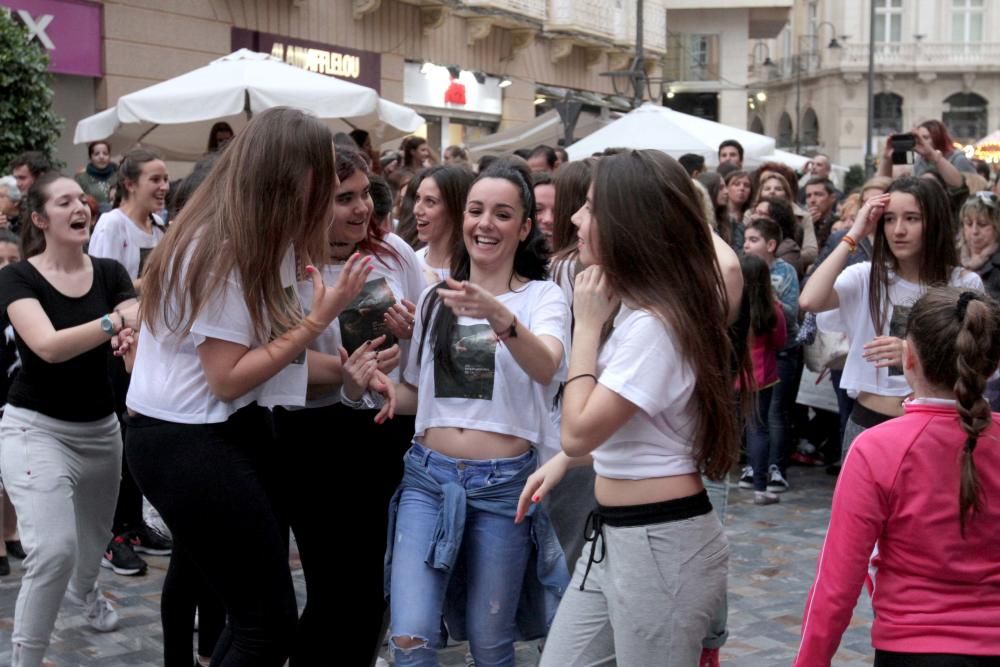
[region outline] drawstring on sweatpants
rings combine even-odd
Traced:
[[[586,580],[593,564],[603,562],[606,555],[606,543],[604,533],[604,519],[600,511],[596,510],[589,513],[585,523],[584,536],[585,543],[590,542],[590,551],[588,561],[583,578],[580,585],[579,590],[583,591]],[[601,553],[599,558],[595,558],[598,539],[600,539]]]

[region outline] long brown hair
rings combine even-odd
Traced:
[[[558,260],[574,258],[577,253],[577,231],[571,220],[572,216],[584,205],[592,179],[595,160],[590,158],[563,164],[553,178],[556,192],[554,211],[552,250],[553,257]]]
[[[255,334],[264,342],[296,325],[302,313],[297,296],[282,288],[279,267],[289,246],[293,246],[299,263],[326,264],[328,250],[327,230],[331,217],[335,177],[333,138],[329,129],[314,118],[296,109],[277,107],[260,113],[232,140],[163,239],[151,254],[143,278],[142,320],[152,329],[162,323],[171,331],[186,334],[207,301],[226,286],[226,280],[233,272],[240,281]]]
[[[657,150],[631,150],[600,159],[595,168],[592,206],[602,267],[616,295],[654,313],[668,326],[684,360],[692,366],[696,380],[693,398],[697,418],[693,451],[700,470],[711,479],[722,479],[738,459],[739,431],[732,404],[732,363],[734,356],[726,325],[728,302],[722,273],[716,256],[708,222],[704,219],[698,197],[686,171],[672,158]]]
[[[32,214],[36,214],[44,220],[49,219],[44,208],[50,197],[49,186],[59,180],[64,178],[72,180],[56,171],[51,171],[43,174],[36,179],[29,189],[22,204],[22,209],[25,213],[20,232],[23,257],[26,259],[44,252],[46,248],[45,232],[32,221]]]
[[[954,388],[960,424],[966,435],[960,463],[959,513],[961,533],[964,537],[967,519],[981,511],[983,499],[974,461],[974,452],[981,434],[992,422],[991,407],[983,395],[987,380],[1000,364],[1000,305],[985,293],[949,287],[932,288],[915,303],[909,317],[907,336],[914,346],[926,379],[931,385]]]
[[[936,183],[923,178],[902,178],[892,183],[888,192],[908,194],[914,197],[922,213],[922,246],[919,264],[919,283],[926,286],[946,285],[955,267],[960,263],[955,241],[957,227],[950,211],[948,199],[944,189]],[[885,231],[884,215],[876,225],[869,280],[869,312],[877,335],[882,335],[888,314],[889,271],[899,272],[898,261],[891,251]]]

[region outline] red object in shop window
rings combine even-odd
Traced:
[[[466,90],[465,85],[453,79],[445,92],[445,98],[444,100],[446,104],[465,105],[466,103]]]

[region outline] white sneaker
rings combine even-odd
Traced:
[[[100,632],[112,632],[118,628],[120,620],[118,615],[111,603],[96,587],[87,597],[86,600],[81,600],[71,593],[67,591],[67,597],[73,605],[77,607],[86,617],[91,627]]]
[[[738,487],[742,489],[753,489],[753,467],[748,465],[742,469],[738,483]]]
[[[375,663],[375,667],[389,667],[389,663],[383,658],[382,657],[378,657]]]
[[[789,485],[777,465],[771,465],[769,469],[767,486],[766,488],[768,492],[777,493],[783,493],[789,489]]]

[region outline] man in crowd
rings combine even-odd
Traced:
[[[540,145],[532,150],[527,160],[532,173],[543,172],[554,172],[557,166],[558,157],[555,151],[552,147],[545,145]]]
[[[38,151],[28,151],[15,158],[10,164],[10,169],[17,182],[17,186],[22,195],[26,193],[36,179],[51,170],[51,166],[44,154]]]
[[[685,169],[692,179],[697,178],[697,176],[705,171],[705,157],[691,153],[681,155],[678,161]]]
[[[742,169],[744,157],[744,150],[740,142],[734,139],[729,139],[720,143],[718,150],[718,160],[720,165],[724,163],[729,163],[736,166],[737,168]]]
[[[835,210],[837,200],[836,195],[837,191],[830,180],[813,176],[807,183],[804,190],[806,206],[813,220],[818,245],[821,249],[829,237],[832,226],[838,219]]]

